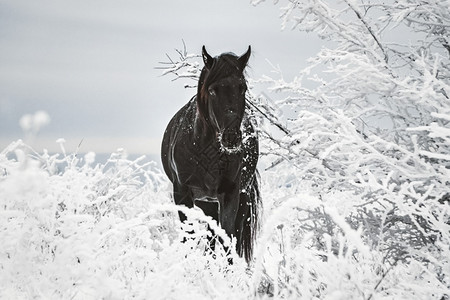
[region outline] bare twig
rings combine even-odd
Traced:
[[[356,14],[357,18],[361,21],[369,33],[375,41],[384,56],[384,60],[387,64],[388,62],[388,56],[384,48],[377,37],[376,36],[371,27],[366,21],[357,9],[351,4],[350,4],[348,0],[345,0],[345,1],[352,11]]]

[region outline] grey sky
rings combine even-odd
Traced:
[[[10,142],[23,137],[18,121],[22,115],[40,110],[48,111],[52,122],[42,130],[34,145],[39,152],[44,147],[50,150],[57,146],[54,141],[61,136],[67,140],[69,151],[84,138],[80,151],[111,152],[122,146],[131,153],[155,153],[159,151],[159,142],[166,125],[172,116],[193,94],[195,90],[183,88],[184,81],[171,81],[172,77],[161,77],[158,62],[166,60],[165,53],[175,56],[174,48],[181,48],[183,38],[190,52],[200,53],[203,43],[212,55],[230,51],[241,54],[251,45],[254,52],[250,60],[249,76],[256,78],[271,71],[266,59],[281,66],[289,78],[305,65],[305,60],[321,46],[314,38],[298,32],[280,31],[279,9],[269,1],[254,7],[246,0],[207,0],[185,1],[181,0],[155,1],[98,0],[82,1],[78,0],[50,1],[0,0],[0,151]]]

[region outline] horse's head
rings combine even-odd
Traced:
[[[199,117],[205,130],[216,135],[220,144],[222,150],[231,153],[236,152],[240,150],[242,141],[241,124],[244,116],[245,106],[245,96],[247,89],[247,85],[244,75],[244,71],[251,53],[250,45],[246,53],[239,57],[231,53],[226,53],[216,57],[211,57],[203,46],[202,52],[203,60],[205,65],[201,73],[198,86],[197,99],[197,105]]]

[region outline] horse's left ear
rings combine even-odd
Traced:
[[[247,52],[243,54],[243,55],[238,58],[239,68],[240,66],[241,71],[243,71],[247,64],[250,56],[251,54],[251,46],[249,46]]]
[[[208,70],[212,68],[213,62],[213,58],[208,54],[204,45],[203,44],[202,51],[202,57],[205,65]]]

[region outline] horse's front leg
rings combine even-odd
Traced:
[[[230,237],[235,236],[236,238],[235,231],[235,221],[237,217],[237,214],[239,206],[239,192],[237,188],[232,191],[223,195],[223,201],[220,201],[219,215],[220,221],[222,227]]]
[[[188,186],[181,184],[177,183],[173,183],[174,198],[175,204],[179,205],[183,205],[189,208],[192,208],[194,204],[193,202],[192,193]],[[179,211],[178,210],[180,221],[182,222],[186,221],[187,217],[186,216],[183,212]]]

